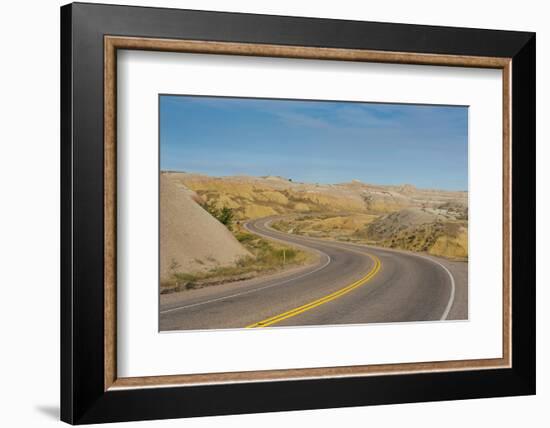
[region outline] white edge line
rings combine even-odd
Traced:
[[[435,263],[441,267],[446,271],[448,275],[451,280],[451,290],[450,297],[444,312],[441,317],[440,320],[446,320],[447,317],[454,303],[455,293],[455,281],[453,276],[449,269],[441,263],[433,259],[427,257],[419,256],[421,257],[431,261]]]
[[[316,249],[314,250],[324,254],[327,258],[326,263],[312,271],[289,279],[266,286],[249,290],[243,292],[204,301],[193,304],[178,307],[165,310],[159,312],[162,314],[190,308],[199,306],[227,299],[260,291],[284,284],[291,281],[305,277],[325,268],[331,261],[330,255]],[[454,303],[455,293],[456,287],[454,277],[447,267],[446,267],[441,263],[431,258],[419,254],[400,252],[399,253],[413,256],[428,260],[440,266],[448,275],[451,281],[451,293],[445,309],[440,319],[445,321]],[[342,243],[365,248],[369,248],[370,246],[353,243]],[[269,225],[264,223],[264,226],[272,230]],[[289,243],[272,237],[268,237],[279,241]],[[317,239],[309,237],[304,237],[307,239],[317,240]],[[381,250],[387,250],[391,251],[391,249],[381,248]],[[250,231],[245,223],[244,228]],[[342,242],[333,242],[339,244]],[[299,246],[301,244],[295,244]]]
[[[379,248],[383,251],[396,252],[400,254],[411,255],[409,256],[418,257],[430,261],[440,266],[448,275],[451,281],[451,291],[449,299],[445,309],[439,321],[447,320],[446,319],[454,303],[456,286],[454,278],[452,274],[448,268],[438,261],[429,257],[419,254],[411,253],[403,251],[397,251],[387,248]],[[337,241],[333,241],[334,243],[339,244],[350,245],[368,249],[373,247],[371,246],[354,243],[342,242]],[[328,242],[318,238],[308,237],[304,237],[309,240]],[[267,228],[271,229],[268,224],[264,224]]]
[[[319,250],[314,249],[327,257],[327,261],[321,266],[310,272],[305,273],[296,277],[290,278],[283,281],[272,284],[262,287],[230,295],[208,300],[192,304],[169,309],[160,311],[161,314],[167,313],[199,306],[239,296],[248,294],[284,284],[288,282],[303,278],[304,277],[310,275],[323,269],[332,261],[329,255]],[[246,229],[249,230],[246,225],[245,226]]]
[[[230,295],[204,301],[193,304],[178,307],[165,310],[159,313],[166,313],[183,309],[204,305],[210,303],[244,295],[263,290],[286,283],[294,280],[299,279],[312,274],[320,270],[325,268],[331,261],[330,255],[323,253],[327,258],[326,263],[314,270],[298,276],[279,282],[262,287]]]

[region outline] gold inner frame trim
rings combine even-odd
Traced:
[[[511,194],[512,176],[511,153],[511,58],[429,54],[329,48],[223,42],[108,36],[104,36],[104,330],[104,390],[230,383],[369,376],[429,372],[456,371],[504,368],[511,367],[511,271]],[[116,354],[117,333],[116,312],[116,191],[117,187],[116,152],[116,127],[117,49],[139,50],[288,58],[448,66],[502,69],[503,86],[503,293],[503,341],[502,358],[412,363],[253,371],[121,378],[117,377]]]

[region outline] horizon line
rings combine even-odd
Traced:
[[[290,178],[279,175],[268,174],[266,175],[257,176],[244,173],[231,175],[210,175],[205,173],[180,170],[164,169],[159,168],[159,173],[175,173],[201,175],[212,178],[234,178],[239,177],[260,178],[273,177],[280,178],[288,182],[300,184],[323,185],[327,186],[354,183],[354,182],[370,186],[391,187],[399,187],[410,186],[420,190],[426,190],[439,191],[468,193],[470,190],[458,189],[452,189],[432,187],[420,187],[414,184],[405,182],[398,184],[384,184],[368,182],[365,182],[358,179],[352,179],[349,181],[330,183],[295,181]]]

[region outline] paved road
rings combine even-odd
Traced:
[[[312,325],[405,322],[467,319],[467,263],[446,261],[442,259],[400,251],[333,241],[329,241],[283,233],[270,228],[273,218],[265,218],[249,222],[244,226],[251,232],[273,240],[281,241],[315,253],[318,259],[314,264],[266,277],[161,296],[160,330],[239,328],[248,327],[253,328]]]

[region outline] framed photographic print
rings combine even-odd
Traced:
[[[535,394],[535,35],[531,33],[75,3],[61,8],[62,241],[61,346],[62,420],[74,424]]]

